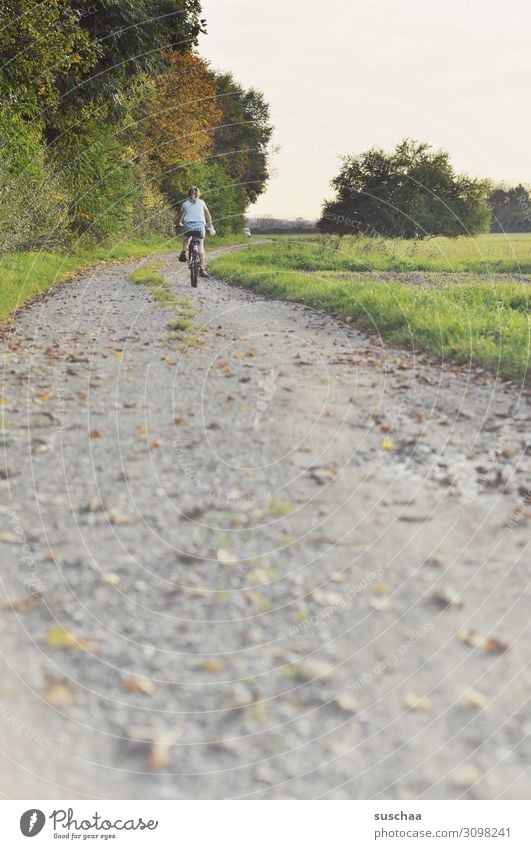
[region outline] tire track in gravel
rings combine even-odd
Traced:
[[[193,291],[174,256],[160,259],[179,304],[192,303],[194,330],[186,341],[172,338],[171,313],[153,303],[148,290],[127,280],[134,264],[98,267],[23,310],[3,335],[3,463],[0,472],[0,553],[2,561],[2,681],[0,695],[3,761],[1,793],[18,798],[458,798],[529,797],[527,704],[530,684],[527,670],[529,498],[529,397],[507,382],[395,348],[305,306],[271,301],[212,279]]]

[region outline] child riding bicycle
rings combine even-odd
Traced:
[[[179,262],[187,262],[187,252],[191,238],[196,235],[200,240],[200,271],[201,277],[208,278],[204,246],[205,232],[208,228],[209,235],[215,235],[211,215],[206,204],[200,197],[200,191],[198,187],[194,186],[188,190],[188,199],[182,204],[178,227],[184,226],[183,248],[179,258]]]

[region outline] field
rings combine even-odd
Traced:
[[[531,235],[506,236],[485,235],[476,238],[434,239],[418,242],[370,239],[365,237],[280,239],[221,257],[210,266],[216,275],[273,297],[297,301],[330,311],[362,328],[379,333],[389,341],[465,363],[472,362],[519,382],[529,383],[528,364],[530,345],[529,302],[531,272]]]

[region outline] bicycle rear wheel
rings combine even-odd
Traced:
[[[191,282],[192,287],[196,288],[198,280],[199,272],[199,259],[198,254],[194,253],[191,258],[190,266]]]

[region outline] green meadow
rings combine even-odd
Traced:
[[[418,241],[373,239],[366,237],[319,237],[275,240],[220,257],[210,266],[217,276],[275,298],[296,301],[329,311],[361,328],[380,334],[390,342],[431,353],[463,363],[473,362],[518,382],[529,383],[528,364],[530,349],[529,283],[522,276],[531,273],[531,235],[482,235],[478,237],[440,238]]]

